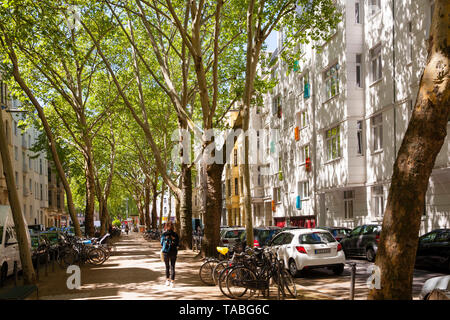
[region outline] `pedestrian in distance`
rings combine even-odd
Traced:
[[[129,228],[128,223],[125,227],[125,231],[128,236]]]
[[[168,222],[165,227],[165,232],[161,236],[161,240],[162,250],[164,261],[166,268],[166,286],[174,287],[175,273],[175,265],[177,256],[179,241],[179,235],[175,232],[173,222]]]

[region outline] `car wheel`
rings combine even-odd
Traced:
[[[291,259],[289,262],[289,271],[293,278],[294,277],[298,275],[298,268],[297,268],[295,260]]]
[[[338,266],[332,268],[333,273],[336,275],[341,275],[343,273],[344,269],[344,264],[342,264]]]
[[[375,260],[375,252],[373,248],[368,248],[366,251],[366,257],[369,262],[374,262]]]

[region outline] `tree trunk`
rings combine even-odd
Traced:
[[[418,241],[418,237],[425,196],[429,180],[435,161],[447,134],[447,123],[449,118],[450,92],[449,60],[450,56],[450,3],[446,0],[435,1],[435,6],[430,35],[427,64],[421,79],[419,91],[415,108],[396,159],[386,209],[384,215],[379,247],[376,259],[376,265],[381,269],[380,289],[371,289],[368,299],[411,299],[413,274]]]
[[[176,213],[175,222],[175,228],[178,233],[180,229],[180,201],[176,196],[175,198],[175,209]]]
[[[14,172],[8,147],[8,142],[3,120],[2,110],[0,110],[0,149],[3,166],[8,192],[8,196],[16,232],[24,280],[25,284],[36,284],[36,277],[32,263],[31,252],[29,244],[29,237],[25,222],[16,188]]]
[[[144,203],[145,221],[146,229],[149,230],[151,229],[150,208],[150,188],[148,184],[148,180],[146,180],[146,183],[144,187]]]
[[[93,164],[91,159],[89,155],[85,161],[86,188],[86,197],[85,220],[85,232],[88,237],[93,237],[95,232],[94,223],[95,197],[96,199],[95,184],[95,180]]]
[[[157,188],[157,181],[155,178],[155,182],[153,185],[153,192],[152,197],[153,197],[152,201],[151,220],[151,227],[152,229],[156,229],[157,227],[157,195],[158,197]]]
[[[222,209],[222,175],[224,164],[218,164],[215,163],[206,165],[206,180],[204,184],[205,190],[203,190],[205,196],[203,209],[204,211],[204,243],[202,247],[202,254],[206,256],[215,256],[217,253],[216,248],[219,244],[220,240],[220,224]]]
[[[180,247],[184,249],[192,249],[192,185],[191,170],[187,164],[181,164],[181,177],[182,184],[181,188],[180,209]]]
[[[160,205],[160,209],[159,218],[158,227],[160,227],[161,226],[161,222],[163,218],[164,199],[165,189],[165,184],[163,181],[162,186],[161,192]]]

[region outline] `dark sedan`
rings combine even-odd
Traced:
[[[339,242],[349,234],[352,230],[348,228],[342,227],[316,227],[319,229],[323,229],[329,231],[338,242],[339,240]]]
[[[424,268],[437,268],[445,270],[446,272],[450,272],[450,229],[438,229],[430,232],[420,237],[416,256],[416,266]]]
[[[365,225],[359,226],[352,230],[348,236],[341,240],[341,242],[346,258],[353,256],[365,256],[367,260],[371,262],[375,261],[376,252],[377,252],[381,229],[381,225]]]

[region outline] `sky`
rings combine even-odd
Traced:
[[[277,35],[277,31],[273,31],[266,40],[267,48],[268,51],[273,52],[277,48],[278,44]]]

